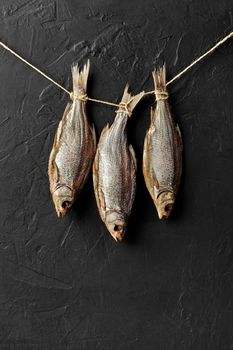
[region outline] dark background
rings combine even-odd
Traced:
[[[141,162],[144,136],[149,124],[150,107],[153,103],[153,97],[145,98],[136,109],[128,128],[130,141],[135,149],[138,161],[138,181],[137,194],[125,241],[117,244],[110,236],[99,218],[94,197],[91,178],[73,209],[64,219],[57,219],[50,195],[47,174],[47,162],[57,126],[69,97],[4,50],[0,49],[0,287],[0,349],[161,350],[228,350],[233,349],[233,217],[232,209],[233,193],[233,41],[229,41],[169,88],[171,108],[183,134],[184,146],[183,177],[173,217],[166,222],[159,222],[156,212],[142,179]],[[169,79],[233,29],[233,3],[229,0],[136,0],[132,1],[100,0],[0,0],[0,38],[22,55],[66,87],[71,88],[70,64],[76,60],[82,65],[89,57],[91,61],[91,73],[88,92],[91,96],[118,102],[128,81],[132,92],[152,89],[151,71],[156,63],[165,60]],[[95,123],[98,136],[104,126],[114,118],[114,108],[88,103],[89,119]]]

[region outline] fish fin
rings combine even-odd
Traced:
[[[104,194],[101,188],[99,191],[99,198],[100,208],[100,212],[101,218],[104,218],[105,214],[104,216],[106,209],[106,203]]]
[[[56,182],[59,182],[59,177],[60,179],[59,172],[55,159],[53,163],[55,178],[56,178]]]
[[[56,133],[54,139],[53,146],[50,154],[48,166],[48,172],[50,184],[50,187],[52,192],[54,191],[54,187],[59,181],[59,172],[55,161],[57,153],[59,148],[59,144],[61,137],[63,129],[63,127],[66,121],[67,116],[71,108],[72,104],[68,103],[63,114],[62,120],[59,122]]]
[[[93,165],[94,160],[96,151],[96,135],[94,125],[92,125],[91,127],[90,125],[90,130],[92,137],[92,138],[89,143],[89,147],[88,145],[90,151],[89,156],[84,158],[83,163],[83,168],[87,170],[85,172],[81,170],[80,173],[82,173],[82,176],[78,176],[75,180],[73,185],[77,192],[78,193],[80,192],[87,181],[88,178]],[[85,167],[84,165],[85,163]]]
[[[109,131],[109,124],[107,124],[103,129],[100,136],[99,141],[99,143],[103,141],[104,139],[104,138]]]
[[[57,130],[55,136],[52,150],[53,152],[54,151],[54,159],[58,150],[59,144],[59,143],[61,139],[63,129],[65,122],[66,124],[67,117],[70,111],[72,104],[70,103],[68,103],[63,114],[62,120],[59,122]],[[51,154],[53,153],[52,151],[51,153]]]
[[[90,127],[92,133],[94,145],[95,149],[96,147],[96,134],[94,124]]]
[[[50,185],[51,192],[53,192],[53,188],[54,186],[58,181],[58,176],[57,167],[55,161],[56,156],[58,148],[58,136],[60,135],[62,127],[62,121],[60,121],[56,132],[54,140],[52,149],[50,153],[48,165],[48,173],[49,177]]]
[[[158,68],[159,69],[154,69],[153,73],[152,71],[152,75],[153,77],[155,90],[162,91],[167,91],[166,86],[166,65],[164,64],[163,66]]]
[[[52,150],[50,155],[48,167],[48,173],[50,185],[50,190],[52,194],[55,190],[56,185],[59,183],[59,171],[55,160],[54,153],[55,153],[54,150]]]
[[[181,132],[178,124],[176,124],[176,129],[178,134],[179,140],[180,138],[182,143],[182,141]]]
[[[99,211],[101,211],[101,207],[99,199],[99,195],[98,190],[99,192],[98,185],[98,180],[99,162],[99,150],[100,144],[104,139],[105,134],[108,132],[109,128],[109,124],[107,124],[103,129],[101,133],[95,156],[93,164],[93,180],[94,188],[97,204]]]
[[[53,148],[57,148],[60,141],[63,129],[64,124],[66,123],[67,117],[70,111],[72,105],[73,104],[69,102],[66,106],[65,110],[63,114],[62,120],[59,122],[57,130],[55,136],[53,146]]]
[[[182,152],[183,146],[182,137],[180,129],[177,123],[176,125],[176,129],[178,142],[178,146],[181,150]]]
[[[92,170],[93,176],[93,182],[94,190],[96,198],[98,209],[99,207],[99,199],[97,195],[98,191],[98,174],[99,168],[98,163],[99,159],[99,155],[98,148],[94,159],[94,160],[92,168],[93,172]]]
[[[58,149],[58,143],[59,145],[58,138],[59,134],[61,133],[62,125],[62,121],[60,121],[55,137],[53,146],[49,157],[48,168],[48,173],[50,185],[50,189],[51,193],[53,193],[55,189],[56,184],[59,182],[59,173],[58,168],[56,162],[56,157]]]
[[[132,96],[128,91],[129,87],[128,83],[125,88],[121,102],[124,103],[128,103],[128,108],[131,113],[132,113],[133,110],[144,95],[144,91],[143,91],[138,94],[134,96]]]
[[[68,102],[68,104],[67,104],[64,112],[63,115],[62,119],[59,124],[56,134],[54,142],[56,142],[56,144],[60,141],[61,137],[64,124],[66,123],[67,117],[71,109],[72,105],[72,103]]]
[[[156,118],[156,114],[154,109],[153,108],[152,106],[151,109],[150,116],[151,120],[151,124],[154,124],[154,122]]]
[[[64,117],[65,119],[68,114],[72,106],[72,103],[70,102],[68,102],[65,108],[62,119],[63,119]]]
[[[177,144],[175,156],[176,168],[177,169],[174,183],[176,188],[177,189],[179,185],[182,172],[182,154],[183,146],[181,132],[179,127],[177,123],[176,128],[177,140]]]
[[[90,61],[89,58],[87,62],[84,66],[82,70],[80,70],[78,64],[73,64],[71,70],[72,70],[73,86],[73,91],[79,93],[86,93],[87,87],[87,83],[90,67]]]
[[[106,205],[105,204],[105,199],[103,202],[103,194],[101,190],[99,190],[99,176],[98,178],[99,170],[99,153],[98,148],[97,150],[93,164],[93,183],[95,196],[98,209],[102,220],[104,220],[104,214]]]
[[[158,189],[155,184],[152,188],[153,194],[152,198],[153,198],[154,201],[156,201],[158,196]]]
[[[129,216],[132,209],[132,203],[133,205],[136,189],[136,176],[137,166],[137,162],[134,149],[133,149],[132,145],[129,145],[129,150],[131,157],[130,156],[131,164],[129,176],[129,180],[131,185],[128,189],[127,194],[128,197],[127,202],[125,207],[126,213]]]
[[[159,186],[158,181],[153,170],[150,166],[151,165],[149,157],[149,153],[150,153],[149,147],[151,143],[151,136],[148,130],[145,137],[143,153],[143,173],[145,181],[146,186],[153,200],[157,197],[154,196],[154,186],[158,191]]]
[[[129,145],[129,150],[131,154],[134,167],[135,171],[137,170],[137,162],[135,152],[132,145]]]
[[[100,136],[99,141],[96,152],[93,164],[93,179],[94,191],[97,205],[102,221],[104,221],[106,205],[104,195],[102,191],[99,187],[99,175],[98,177],[99,171],[99,150],[101,142],[105,142],[105,137],[109,130],[109,124],[107,124],[103,129]]]

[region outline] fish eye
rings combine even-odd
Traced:
[[[65,209],[69,207],[70,205],[70,201],[64,201],[62,204],[62,208]]]
[[[122,230],[122,226],[120,225],[114,225],[114,231],[117,232]]]
[[[165,213],[166,212],[170,212],[168,211],[172,210],[172,204],[167,204],[164,208]]]

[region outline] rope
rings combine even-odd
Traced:
[[[126,112],[130,117],[131,113],[128,109],[128,106],[132,99],[125,104],[118,104],[107,101],[89,97],[85,94],[86,95],[79,95],[73,92],[69,91],[50,77],[32,64],[18,54],[4,43],[0,41],[0,46],[1,46],[12,54],[20,60],[29,66],[41,75],[58,87],[69,95],[72,100],[77,99],[85,102],[88,100],[93,102],[107,105],[117,107],[120,109],[116,113],[122,112]],[[180,78],[189,70],[195,65],[216,50],[220,46],[223,44],[233,36],[233,31],[219,41],[212,47],[180,72],[169,81],[165,84],[167,86],[171,84]],[[155,90],[144,92],[144,96],[147,95],[154,94],[157,96]],[[163,100],[168,98],[168,96],[160,93],[159,100]]]
[[[132,98],[127,102],[121,102],[119,105],[119,109],[115,112],[118,113],[125,113],[129,116],[127,117],[131,117],[132,113],[128,108],[129,103],[131,102]]]
[[[164,91],[154,90],[155,98],[156,96],[156,101],[158,101],[167,100],[169,96],[169,95],[167,91]]]
[[[232,37],[233,37],[233,32],[230,33],[219,41],[212,47],[207,51],[199,57],[189,65],[185,68],[169,81],[166,83],[166,87],[167,86],[171,84],[182,76],[195,65],[206,57],[213,52],[220,46],[223,44]],[[156,92],[153,90],[145,93],[145,95],[153,94]]]
[[[88,100],[94,102],[103,104],[116,107],[120,107],[120,104],[118,104],[111,102],[98,99],[88,97]]]
[[[0,42],[0,45],[8,51],[19,59],[26,64],[43,76],[48,80],[50,81],[64,91],[68,94],[70,94],[70,92],[61,85],[44,73],[39,69],[32,64],[30,63],[14,51],[2,42]]]
[[[167,86],[169,85],[178,79],[195,65],[207,56],[213,52],[220,46],[223,44],[232,37],[233,37],[233,32],[230,33],[218,42],[211,48],[194,61],[188,66],[179,73],[176,76],[166,83],[166,87]]]
[[[87,94],[83,94],[82,96],[82,94],[78,94],[75,92],[71,92],[70,95],[70,99],[74,101],[75,100],[77,99],[84,102],[87,102],[88,98]]]

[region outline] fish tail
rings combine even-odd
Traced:
[[[152,73],[153,78],[154,82],[155,91],[165,92],[167,91],[166,86],[166,66],[164,63],[164,65],[156,69],[156,67]]]
[[[78,64],[73,64],[71,70],[72,70],[73,86],[73,91],[77,93],[86,93],[87,87],[87,83],[90,67],[90,63],[89,58],[87,62],[84,66],[82,70],[80,70]]]
[[[127,107],[130,113],[132,113],[133,110],[139,102],[144,95],[144,91],[143,91],[138,94],[134,96],[132,95],[128,92],[129,87],[128,83],[125,88],[121,102],[122,103],[126,103],[127,105]]]

